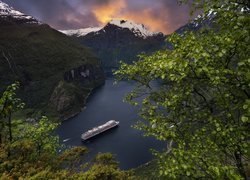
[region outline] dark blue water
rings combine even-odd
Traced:
[[[143,137],[141,132],[131,127],[139,119],[137,115],[137,109],[127,103],[123,102],[124,95],[132,90],[134,85],[128,82],[121,82],[117,85],[113,85],[113,79],[107,79],[105,85],[96,90],[88,99],[87,108],[77,116],[62,123],[62,125],[58,128],[57,132],[59,135],[61,142],[67,145],[74,146],[84,146],[88,147],[90,151],[89,156],[94,157],[99,152],[110,152],[116,154],[116,158],[120,164],[120,168],[125,169],[134,168],[151,160],[152,158],[152,153],[148,150],[152,148],[155,149],[160,150],[165,147],[165,143],[157,141],[151,137]],[[96,126],[103,124],[112,119],[119,121],[120,123],[119,127],[113,129],[83,143],[80,138],[82,133]]]

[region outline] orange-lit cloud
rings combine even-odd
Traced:
[[[142,23],[150,30],[154,32],[162,32],[167,34],[171,32],[172,30],[171,25],[167,23],[169,22],[163,20],[163,18],[157,18],[153,16],[150,9],[145,9],[145,10],[138,12],[128,13],[123,16],[124,19],[130,19],[137,23]]]
[[[126,8],[126,4],[124,0],[117,0],[112,3],[108,3],[100,6],[94,6],[94,8],[92,12],[94,13],[98,21],[104,24],[113,19],[118,18],[119,14],[121,13],[122,9]]]
[[[150,30],[156,32],[162,32],[166,34],[168,34],[172,32],[178,28],[179,24],[175,26],[174,27],[170,20],[168,19],[172,17],[168,14],[168,9],[163,9],[167,7],[157,7],[159,11],[155,12],[157,10],[150,7],[143,9],[143,7],[140,8],[142,9],[136,10],[132,10],[129,8],[126,0],[117,0],[115,1],[110,1],[101,5],[96,5],[94,6],[92,11],[95,16],[100,24],[100,25],[104,25],[108,22],[113,19],[121,19],[135,21],[133,22],[143,24]]]

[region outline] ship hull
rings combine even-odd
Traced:
[[[85,141],[97,136],[104,133],[104,132],[108,132],[107,131],[112,129],[116,127],[118,127],[119,123],[120,122],[114,121],[115,123],[106,127],[104,127],[104,128],[92,133],[92,134],[86,136],[85,134],[88,132],[82,134],[81,139],[83,141]],[[88,131],[94,131],[92,130],[94,129],[90,130]],[[102,127],[100,126],[96,128]]]

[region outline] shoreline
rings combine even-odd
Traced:
[[[61,122],[63,122],[69,120],[74,117],[78,115],[80,113],[86,109],[87,105],[87,100],[92,93],[95,88],[92,88],[85,98],[83,104],[83,106],[82,106],[80,111],[72,113],[72,114],[62,119]]]

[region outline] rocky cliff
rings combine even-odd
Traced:
[[[87,64],[88,65],[83,65],[76,68],[70,70],[64,73],[64,80],[60,81],[56,87],[55,88],[50,98],[50,102],[52,106],[56,108],[56,111],[60,113],[61,119],[67,119],[75,115],[81,111],[82,111],[87,99],[93,88],[103,84],[104,82],[104,74],[101,68],[97,68],[93,65]]]

